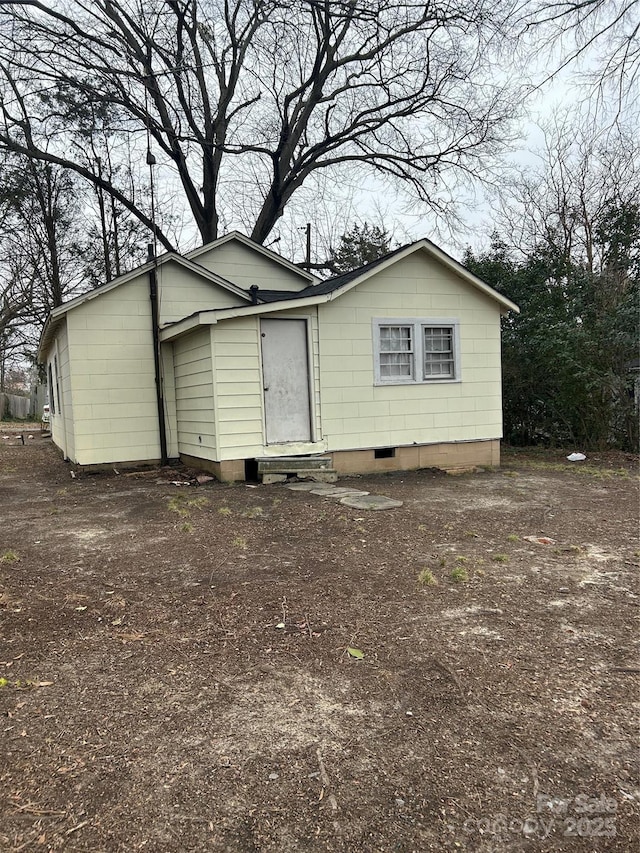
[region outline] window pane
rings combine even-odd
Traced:
[[[453,344],[453,329],[449,327],[424,327],[424,378],[455,378],[455,368]]]
[[[448,328],[424,328],[425,344],[425,352],[443,353],[447,352],[452,353],[452,329]]]
[[[407,326],[382,326],[380,329],[381,352],[397,352],[399,351],[412,352],[411,327]]]
[[[412,370],[412,357],[410,353],[381,353],[380,358],[380,374],[382,378],[401,377],[410,377],[413,375]]]
[[[414,372],[413,341],[413,326],[386,325],[379,327],[380,339],[380,378],[385,379],[392,379],[413,378]]]

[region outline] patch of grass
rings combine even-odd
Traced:
[[[427,530],[427,526],[423,524],[419,524],[417,529],[418,529],[419,532],[426,532]]]
[[[501,553],[497,553],[499,554],[493,554],[491,559],[495,562],[501,563],[505,563],[509,561],[509,555]]]
[[[465,536],[472,538],[477,538],[477,539],[481,538],[480,534],[477,533],[473,531],[465,531]]]
[[[207,497],[189,498],[182,494],[170,498],[167,505],[170,511],[177,513],[180,517],[185,518],[189,517],[190,513],[190,509],[197,508],[201,508],[209,503]]]
[[[188,517],[189,513],[188,509],[177,498],[173,498],[168,501],[168,509],[173,512],[177,513],[180,517]]]
[[[449,577],[455,583],[460,583],[468,581],[469,577],[466,569],[462,566],[457,566],[451,570]]]
[[[242,550],[247,550],[248,544],[246,538],[238,536],[233,540],[232,544],[233,546]]]
[[[200,509],[209,504],[209,499],[203,496],[199,497],[193,498],[187,500],[187,506]]]
[[[437,585],[438,581],[431,570],[425,567],[418,575],[418,582],[422,585]]]
[[[577,555],[586,553],[586,549],[578,545],[572,544],[567,546],[559,547],[553,549],[553,553],[557,555],[564,554],[568,554],[566,553]]]
[[[226,506],[223,506],[218,508],[218,514],[225,516],[229,516],[233,513],[232,512],[230,508]]]
[[[519,536],[516,534],[511,534],[507,536],[507,541],[511,542],[515,542],[519,541]]]
[[[456,563],[460,564],[464,564],[468,562],[468,558],[466,556],[458,555],[455,559]]]
[[[20,690],[30,689],[38,686],[38,682],[33,679],[29,679],[23,680],[17,679],[13,681],[10,681],[6,678],[2,677],[0,680],[0,689],[8,687]]]
[[[442,568],[446,567],[447,563],[447,559],[446,555],[444,555],[439,558],[439,566]]]
[[[518,461],[521,465],[538,470],[548,471],[569,472],[593,477],[597,479],[609,479],[619,477],[628,480],[631,476],[628,470],[621,468],[617,469],[603,468],[594,465],[559,462],[553,462],[523,459]]]
[[[249,518],[257,518],[263,516],[264,512],[262,508],[257,506],[243,512],[243,516]]]
[[[17,552],[12,550],[8,550],[0,556],[0,563],[5,563],[10,564],[18,562],[21,559]]]
[[[193,524],[189,522],[184,522],[181,527],[182,532],[189,533],[193,532],[194,528]]]

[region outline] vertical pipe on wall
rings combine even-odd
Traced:
[[[168,457],[167,450],[167,443],[161,370],[161,358],[159,332],[159,316],[157,270],[157,264],[149,272],[150,297],[152,321],[152,329],[154,356],[154,363],[158,420],[161,460],[163,466],[167,464]],[[155,254],[153,244],[149,245],[149,254],[153,254],[155,261]]]

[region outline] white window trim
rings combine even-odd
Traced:
[[[424,318],[408,318],[385,317],[385,318],[372,318],[374,369],[374,386],[427,384],[428,385],[454,383],[461,382],[460,341],[459,320],[455,318],[428,317]],[[413,375],[409,377],[382,377],[380,365],[381,344],[380,329],[384,326],[412,326],[413,364]],[[424,338],[423,327],[450,327],[453,333],[454,376],[438,378],[434,377],[424,378]]]

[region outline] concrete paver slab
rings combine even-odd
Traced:
[[[359,490],[346,487],[343,488],[337,487],[329,491],[325,489],[315,489],[311,491],[311,494],[316,494],[322,496],[330,497],[336,499],[346,497],[364,496],[369,495],[368,491]]]
[[[359,496],[345,497],[340,500],[341,504],[359,509],[370,510],[381,510],[401,507],[403,502],[383,496],[375,495],[368,495],[364,496]]]

